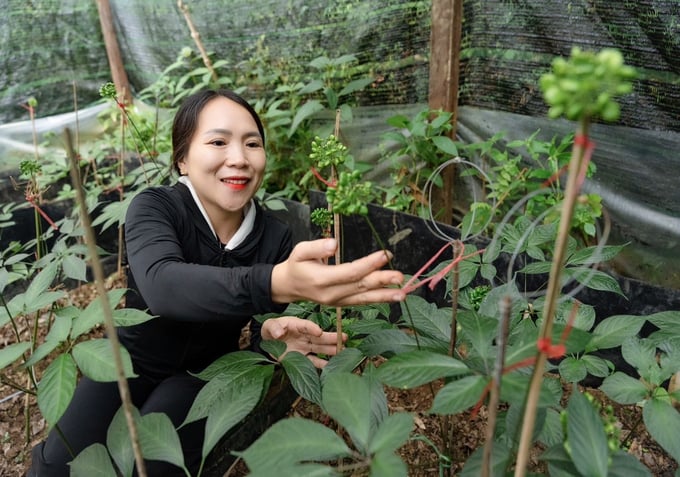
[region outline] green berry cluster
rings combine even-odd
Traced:
[[[615,49],[604,49],[597,53],[582,50],[574,46],[569,59],[557,58],[552,61],[552,72],[544,74],[540,79],[540,84],[545,100],[550,107],[548,115],[552,118],[563,116],[571,120],[579,120],[600,117],[606,121],[616,121],[620,115],[620,107],[614,98],[632,92],[632,80],[637,76],[634,68],[624,64],[622,53]]]
[[[347,147],[343,144],[333,135],[329,135],[327,138],[323,139],[317,136],[312,142],[311,147],[312,152],[310,153],[309,158],[316,162],[319,169],[333,165],[337,167],[347,161],[348,153]]]
[[[373,198],[372,183],[367,181],[362,183],[360,171],[355,170],[350,172],[340,171],[336,186],[327,190],[327,199],[331,207],[333,212],[343,215],[360,215],[365,216],[369,213],[367,205]]]
[[[117,97],[117,92],[115,86],[112,82],[107,82],[100,87],[99,93],[102,98],[112,99],[116,99]]]
[[[320,208],[316,208],[311,212],[310,217],[311,222],[321,228],[325,229],[331,226],[333,222],[333,215],[328,209]]]

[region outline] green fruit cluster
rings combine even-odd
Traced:
[[[366,216],[368,212],[367,204],[373,199],[372,182],[361,182],[361,172],[356,170],[349,172],[340,172],[336,186],[327,190],[326,195],[333,212],[343,215],[359,215]]]
[[[553,60],[551,73],[544,74],[540,79],[540,84],[545,100],[550,107],[548,113],[551,118],[565,117],[571,120],[587,120],[599,117],[606,121],[616,121],[620,115],[620,106],[614,99],[619,96],[632,92],[632,81],[637,75],[634,68],[624,64],[622,53],[615,49],[604,49],[597,53],[582,50],[574,46],[569,59],[559,57]]]
[[[318,136],[312,141],[311,148],[312,152],[310,153],[309,158],[316,162],[319,169],[333,165],[337,167],[346,161],[348,154],[347,147],[343,144],[333,135],[330,135],[324,139],[319,138]]]

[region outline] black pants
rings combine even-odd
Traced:
[[[94,443],[101,443],[105,445],[108,427],[121,405],[117,382],[101,383],[83,377],[77,386],[74,396],[65,413],[59,421],[58,425],[75,455]],[[176,428],[183,422],[196,396],[205,382],[187,374],[181,374],[156,382],[143,376],[128,380],[132,402],[142,415],[155,412],[166,413]],[[32,450],[32,466],[27,475],[31,477],[69,477],[69,463],[74,458],[69,452],[60,435],[53,428],[46,440]],[[200,463],[205,419],[182,427],[178,432],[183,449],[185,464],[194,476]],[[186,476],[180,468],[166,462],[154,461],[146,461],[147,476]]]

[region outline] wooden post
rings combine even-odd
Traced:
[[[131,104],[132,100],[128,78],[122,60],[114,26],[112,14],[109,0],[97,0],[100,22],[113,82],[116,88],[118,97],[118,101],[124,104]]]
[[[453,113],[452,121],[453,127],[449,137],[455,140],[456,132],[458,96],[460,68],[460,48],[462,32],[463,0],[432,0],[432,8],[429,95],[428,103],[431,110],[440,109]],[[443,170],[443,188],[441,196],[437,202],[443,208],[444,214],[438,219],[445,223],[452,224],[454,168],[450,167]]]

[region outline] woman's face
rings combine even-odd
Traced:
[[[222,96],[218,96],[208,102],[198,116],[198,123],[188,149],[187,156],[178,162],[181,173],[188,176],[197,194],[208,214],[213,222],[235,215],[241,214],[244,207],[254,195],[262,182],[266,162],[264,144],[255,121],[249,112],[239,104]]]

